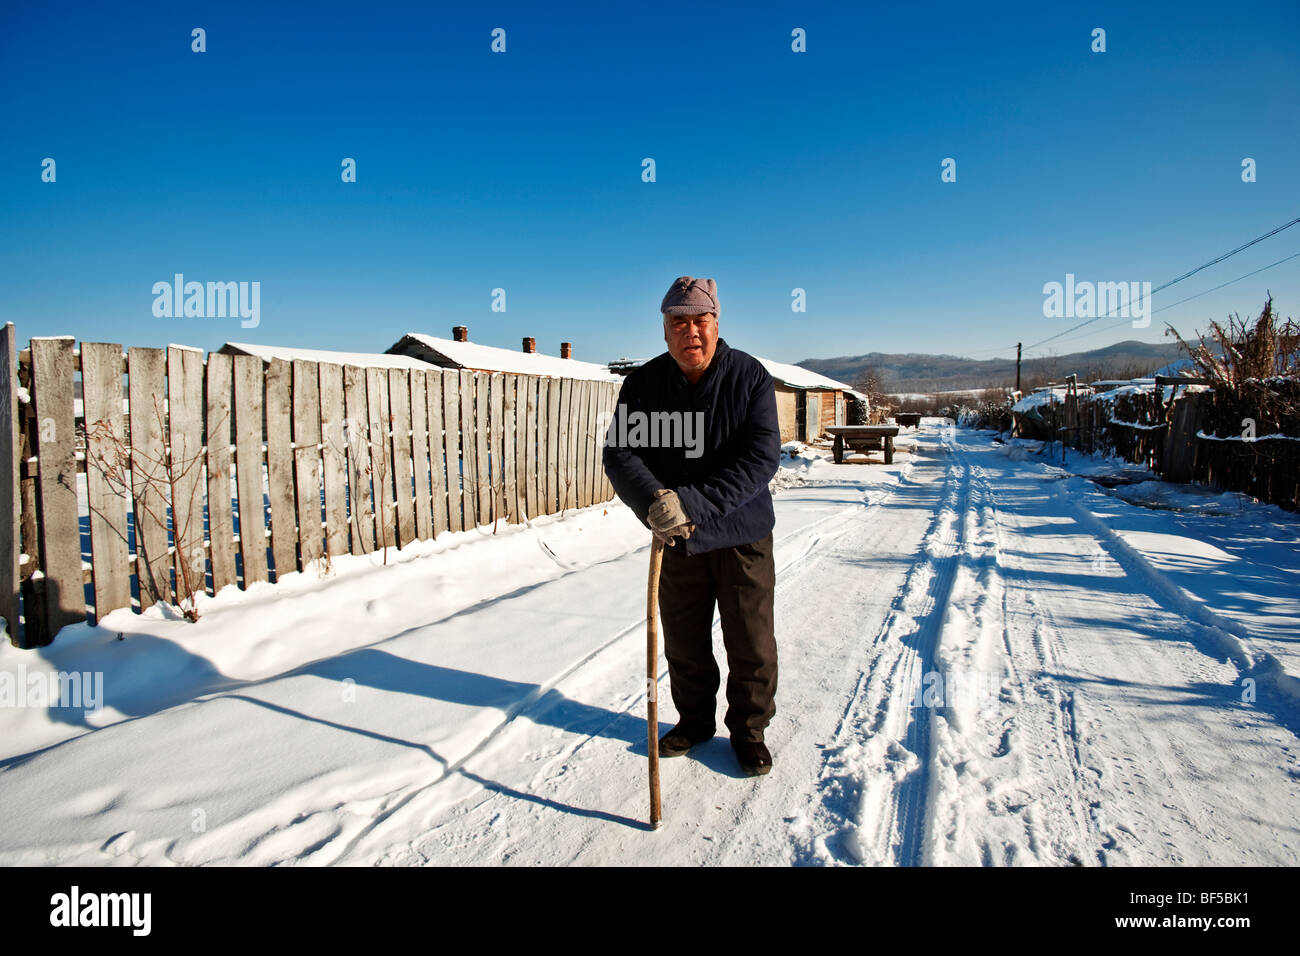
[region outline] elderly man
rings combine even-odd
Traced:
[[[659,599],[672,697],[679,716],[678,724],[658,742],[661,757],[677,756],[714,736],[720,672],[712,651],[712,624],[715,602],[719,610],[728,665],[726,726],[741,767],[750,774],[766,774],[773,764],[763,734],[775,712],[777,656],[774,628],[773,506],[768,484],[779,466],[780,442],[773,378],[753,356],[730,347],[718,335],[719,307],[714,280],[683,276],[674,281],[661,305],[667,351],[630,373],[622,386],[610,436],[628,435],[618,416],[669,413],[703,423],[703,440],[688,448],[658,442],[606,441],[603,463],[615,492],[665,544]]]

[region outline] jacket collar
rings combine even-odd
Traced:
[[[717,370],[725,361],[729,361],[726,356],[730,349],[725,340],[719,337],[715,346],[715,351],[709,365],[698,382],[693,387],[689,382],[669,352],[665,353],[673,369],[680,378],[682,383],[688,388],[705,389],[717,376]]]

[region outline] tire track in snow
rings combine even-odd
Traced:
[[[1037,608],[1027,578],[1004,560],[1005,547],[997,494],[984,469],[970,462],[976,509],[986,554],[962,556],[980,605],[996,604],[996,623],[974,611],[976,644],[949,664],[959,673],[984,675],[981,670],[995,657],[1010,679],[1000,678],[997,700],[964,703],[959,713],[942,710],[946,740],[949,786],[946,834],[935,834],[935,847],[946,851],[945,863],[973,863],[963,856],[967,808],[984,804],[989,815],[978,822],[979,861],[985,865],[1018,863],[1022,848],[1038,859],[1045,848],[1053,852],[1043,863],[1080,865],[1095,858],[1102,844],[1093,816],[1096,770],[1085,767],[1080,752],[1073,691],[1041,675],[1052,667],[1062,637],[1049,608]],[[1014,632],[1022,632],[1027,621],[1032,629],[1032,645],[1037,661],[1030,679]],[[1019,819],[1021,840],[1001,825]],[[981,579],[972,573],[977,562],[987,569]],[[971,685],[982,694],[988,689],[981,678]],[[1040,702],[1025,699],[1026,692],[1034,692]],[[1036,803],[1049,808],[1040,815]]]
[[[864,663],[857,687],[844,710],[823,763],[808,835],[795,835],[795,862],[883,863],[912,864],[919,860],[923,843],[930,756],[930,713],[926,708],[912,708],[913,692],[932,665],[960,542],[958,510],[966,497],[968,480],[953,452],[949,427],[943,435],[943,478],[911,486],[926,510],[932,510],[897,593],[870,644],[876,655]]]
[[[1020,561],[1006,564],[1004,645],[1012,679],[1002,687],[1010,705],[999,748],[973,761],[988,789],[990,814],[974,837],[985,863],[1000,862],[1008,847],[1027,848],[1035,862],[1059,864],[1279,862],[1288,852],[1256,837],[1270,814],[1232,812],[1239,798],[1230,768],[1258,767],[1269,751],[1239,707],[1215,684],[1222,680],[1223,645],[1184,612],[1181,593],[1173,598],[1142,572],[1141,559],[1110,548],[1113,532],[1065,487],[1055,484],[1034,490],[1025,500],[1032,508],[1011,507],[1020,527],[1010,529]],[[969,839],[950,862],[971,863]],[[1024,829],[1018,838],[1005,825],[1017,819]],[[1106,574],[1106,557],[1125,573]],[[1071,621],[1067,643],[1059,615]],[[1044,507],[1043,493],[1062,508]]]
[[[936,656],[956,577],[958,562],[965,540],[966,523],[963,519],[969,507],[970,487],[970,468],[952,441],[952,431],[949,427],[944,434],[944,445],[951,462],[949,476],[956,470],[955,481],[949,483],[939,514],[942,523],[932,544],[927,542],[927,552],[936,566],[931,591],[931,607],[924,616],[914,638],[913,671],[919,671],[915,678],[910,676],[906,688],[920,685],[920,678],[936,671]],[[907,749],[917,758],[917,766],[900,783],[897,793],[898,841],[894,862],[900,865],[921,865],[925,844],[925,816],[931,785],[933,757],[932,736],[934,712],[928,707],[913,707],[907,735]]]

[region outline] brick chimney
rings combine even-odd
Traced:
[[[571,359],[572,344],[568,342],[562,342],[560,346],[560,357],[563,359]]]
[[[522,350],[524,353],[533,354],[536,350],[534,337],[523,337],[522,342]]]
[[[455,342],[468,342],[468,330],[466,326],[456,326],[452,328],[453,338]]]

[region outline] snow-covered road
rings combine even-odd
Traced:
[[[724,736],[662,765],[665,827],[646,831],[644,617],[647,534],[620,504],[485,535],[472,530],[413,547],[392,560],[343,558],[329,580],[308,575],[207,601],[198,625],[117,611],[98,628],[70,628],[41,653],[0,650],[0,672],[103,671],[106,709],[90,718],[68,709],[0,709],[0,862],[322,864],[1294,864],[1299,861],[1300,555],[1296,517],[1254,505],[1236,514],[1161,510],[1130,503],[1026,450],[934,423],[890,466],[797,459],[783,469],[777,503],[778,713],[768,735],[776,763],[767,778],[743,777]],[[664,677],[660,731],[675,721]]]

